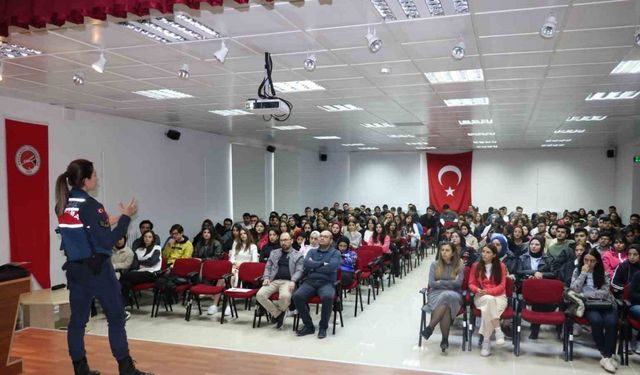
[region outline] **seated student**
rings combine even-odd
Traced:
[[[184,229],[180,224],[174,224],[170,230],[171,238],[167,242],[162,252],[162,256],[167,259],[167,265],[172,266],[176,259],[183,258],[192,258],[193,247],[190,241],[183,235]]]
[[[383,253],[386,254],[391,254],[390,245],[390,237],[386,233],[385,228],[382,223],[377,223],[375,226],[375,231],[373,235],[369,239],[367,245],[372,246],[378,246],[382,247]]]
[[[354,274],[356,270],[357,254],[350,246],[350,240],[346,237],[342,237],[338,242],[337,248],[340,252],[342,261],[340,267],[342,278],[341,284],[344,286],[350,285],[353,280]]]
[[[116,242],[112,250],[111,261],[114,269],[118,275],[122,274],[130,269],[134,260],[134,253],[126,244],[127,237],[125,236]]]
[[[337,248],[337,242],[343,237],[342,232],[342,230],[340,222],[335,222],[331,224],[330,229],[330,230],[332,234],[332,239],[333,243],[332,244],[334,248]]]
[[[231,230],[233,225],[233,221],[229,218],[225,218],[223,221],[223,225],[217,224],[216,225],[216,230],[220,237],[223,244],[232,236],[232,234]]]
[[[264,247],[269,241],[268,231],[267,230],[267,226],[265,222],[259,219],[254,226],[251,233],[256,242],[259,251],[261,251]]]
[[[317,249],[319,246],[319,239],[320,233],[317,231],[311,231],[313,232],[309,233],[309,238],[304,242],[308,242],[303,246],[301,247],[300,252],[305,256],[309,251],[313,249]]]
[[[582,255],[586,251],[590,250],[591,248],[588,242],[584,241],[578,241],[575,246],[572,252],[568,252],[563,263],[553,263],[553,267],[556,273],[556,277],[564,283],[566,288],[569,288],[570,286],[573,273],[578,264],[578,260]]]
[[[228,253],[230,252],[232,248],[234,243],[238,240],[240,232],[242,228],[240,224],[234,224],[229,232],[230,234],[228,238],[222,243],[224,252]]]
[[[593,248],[597,246],[599,242],[600,232],[599,234],[599,230],[596,226],[596,228],[593,228],[589,229],[588,234],[588,240],[589,246]]]
[[[479,246],[477,238],[473,236],[471,228],[469,223],[464,223],[460,225],[460,230],[465,240],[466,246],[472,247],[473,249],[477,250]]]
[[[303,266],[304,258],[302,254],[292,248],[292,240],[288,232],[280,234],[280,241],[281,247],[271,252],[267,261],[263,277],[263,283],[256,297],[257,301],[263,306],[274,319],[276,323],[276,328],[281,329],[291,300],[291,296],[295,288],[296,284],[303,276]],[[279,299],[276,304],[269,298],[275,293],[279,293]]]
[[[551,279],[557,276],[552,270],[552,263],[551,258],[544,253],[545,237],[541,235],[536,235],[530,240],[527,253],[521,255],[518,264],[518,269],[516,275],[519,283],[526,279]],[[536,340],[538,337],[540,325],[532,323],[529,339]],[[546,312],[553,311],[557,308],[554,306],[534,306],[532,306],[532,311]]]
[[[299,233],[303,232],[302,231],[302,228],[300,226],[300,222],[299,215],[297,214],[293,214],[295,215],[290,216],[288,220],[289,227],[291,232],[293,233],[293,238],[297,237]]]
[[[131,247],[134,250],[140,247],[141,247],[143,241],[142,240],[142,234],[146,232],[146,231],[153,230],[153,223],[149,220],[142,220],[139,225],[140,235],[133,243]],[[155,236],[155,243],[160,246],[160,238],[156,233]]]
[[[233,247],[229,254],[229,260],[232,264],[232,272],[234,276],[233,278],[232,285],[237,286],[239,282],[237,276],[240,265],[244,262],[259,262],[257,247],[254,243],[249,230],[242,228],[238,239],[234,243]]]
[[[370,238],[373,234],[375,230],[375,226],[377,222],[378,221],[374,218],[369,218],[366,223],[366,226],[362,234],[362,239],[363,243],[367,244],[368,243]]]
[[[320,234],[320,241],[318,249],[310,250],[307,254],[304,261],[304,267],[306,275],[304,281],[293,295],[293,300],[297,311],[304,325],[297,333],[298,336],[303,336],[315,333],[315,328],[309,313],[308,299],[316,295],[320,297],[322,304],[321,321],[320,319],[318,338],[325,339],[329,320],[332,311],[335,294],[334,283],[337,277],[337,270],[341,262],[340,252],[332,247],[332,235],[330,231],[325,231]]]
[[[600,364],[606,371],[614,373],[618,365],[616,360],[612,358],[616,346],[618,317],[613,296],[609,290],[609,276],[605,272],[603,263],[600,254],[597,249],[590,249],[579,258],[578,266],[574,271],[570,289],[587,299],[584,315],[590,324],[593,338],[602,356]],[[611,308],[589,308],[589,300],[601,301],[610,304]]]
[[[293,239],[293,232],[289,226],[286,220],[282,220],[279,225],[279,230],[281,234],[286,232],[287,234],[288,232]]]
[[[195,247],[192,256],[204,260],[213,259],[222,260],[224,253],[222,247],[219,241],[219,238],[216,232],[211,229],[207,227],[201,231],[201,239]]]
[[[508,303],[506,293],[506,280],[508,273],[505,265],[499,259],[498,250],[495,245],[491,244],[483,246],[479,261],[473,264],[470,272],[469,283],[469,290],[475,294],[474,299],[474,304],[481,312],[481,323],[479,331],[484,337],[484,339],[481,350],[481,356],[489,356],[491,353],[491,347],[490,340],[492,333],[495,333],[496,345],[501,346],[505,344],[504,334],[501,329],[500,324],[500,317],[506,308]]]
[[[243,221],[240,224],[242,228],[248,230],[252,229],[251,220],[251,214],[247,212],[245,212],[242,217]]]
[[[512,253],[508,247],[508,243],[506,237],[503,235],[498,233],[494,233],[490,238],[493,245],[497,248],[500,261],[504,263],[507,269],[508,273],[508,277],[515,279],[515,275],[517,268],[518,258]]]
[[[268,242],[264,245],[262,249],[259,253],[259,261],[265,263],[266,263],[270,255],[270,252],[276,249],[280,248],[280,242],[279,238],[281,233],[276,228],[270,228],[267,233],[268,237]]]
[[[440,244],[438,251],[439,255],[438,260],[430,265],[427,298],[427,303],[422,309],[430,314],[430,322],[421,333],[425,340],[429,339],[436,325],[440,325],[442,336],[440,347],[443,353],[448,347],[448,339],[450,328],[463,303],[463,298],[461,292],[461,288],[464,277],[464,265],[454,247],[451,243],[444,242]]]
[[[461,231],[454,231],[451,235],[451,243],[456,251],[459,257],[462,261],[465,267],[470,267],[477,259],[478,255],[475,249],[466,245],[466,239]]]
[[[628,245],[625,237],[617,235],[614,239],[613,246],[607,251],[601,254],[602,258],[603,265],[606,273],[613,278],[614,273],[619,264],[627,259],[627,247]]]
[[[525,238],[524,231],[522,226],[514,226],[511,234],[508,238],[508,245],[510,249],[516,257],[519,257],[527,252],[527,248],[529,239]]]
[[[420,243],[420,232],[417,224],[413,222],[413,216],[407,215],[404,220],[404,224],[403,228],[408,242],[412,249],[415,249]]]
[[[344,236],[348,238],[350,242],[350,248],[355,249],[359,248],[362,241],[362,236],[359,231],[358,233],[357,226],[357,225],[355,221],[351,220],[352,221],[349,221],[346,227],[347,229],[344,235]]]
[[[201,231],[195,236],[192,242],[192,244],[195,248],[199,243],[202,239],[202,234],[204,230],[204,229],[208,229],[213,230],[214,226],[212,221],[209,219],[205,219],[202,223],[201,227]]]
[[[601,256],[606,252],[610,250],[612,246],[611,245],[612,233],[608,231],[600,231],[599,234],[598,243],[593,247],[599,252]]]
[[[135,285],[143,283],[153,283],[156,279],[156,273],[161,270],[162,259],[161,258],[161,249],[159,245],[155,243],[156,234],[152,231],[148,230],[141,235],[142,241],[142,245],[135,250],[136,263],[137,268],[123,274],[120,279],[124,301],[129,302],[131,288]]]
[[[302,251],[301,250],[306,244],[307,238],[305,234],[300,231],[294,239],[293,244],[293,248],[298,251]]]
[[[552,239],[550,244],[545,248],[547,249],[546,254],[554,259],[560,256],[560,254],[571,246],[575,241],[568,239],[569,232],[567,227],[563,225],[557,225],[555,232],[556,237]]]
[[[627,259],[618,265],[614,273],[612,280],[612,287],[614,291],[614,295],[617,297],[622,297],[625,286],[630,283],[636,272],[640,271],[640,244],[632,244],[627,251]]]

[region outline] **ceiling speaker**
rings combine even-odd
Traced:
[[[616,150],[614,149],[608,149],[606,152],[607,159],[608,158],[615,158],[616,156]]]
[[[268,145],[266,149],[268,152],[273,153],[276,151],[276,147],[271,145]]]
[[[326,162],[328,158],[327,154],[320,153],[319,156],[320,161],[325,162]]]
[[[174,130],[168,130],[165,135],[170,139],[176,141],[180,139],[181,133],[181,132]]]

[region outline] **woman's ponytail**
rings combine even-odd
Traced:
[[[94,170],[93,163],[84,159],[78,159],[71,162],[67,167],[66,171],[57,177],[55,188],[55,195],[56,203],[55,210],[57,215],[60,216],[64,213],[65,207],[67,206],[69,197],[69,185],[73,188],[80,189],[82,188],[85,179],[90,179]]]
[[[69,196],[69,190],[67,182],[67,176],[66,172],[58,176],[55,187],[55,198],[56,202],[55,209],[57,216],[62,216],[67,205]]]

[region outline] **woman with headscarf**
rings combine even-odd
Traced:
[[[498,257],[501,262],[504,263],[509,274],[508,277],[515,279],[515,275],[517,271],[518,261],[517,257],[513,253],[509,248],[507,239],[503,234],[495,233],[491,236],[490,241],[497,248],[498,252]]]

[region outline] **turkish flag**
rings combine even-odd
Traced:
[[[31,262],[30,269],[39,285],[43,288],[50,288],[50,223],[49,216],[51,205],[49,198],[48,153],[48,126],[33,124],[6,119],[5,124],[8,209],[9,219],[9,237],[11,261],[18,262]]]
[[[472,152],[468,152],[457,154],[439,154],[427,153],[428,184],[430,205],[434,206],[440,212],[444,204],[448,204],[451,210],[460,213],[466,211],[471,203],[471,184],[472,162]]]

